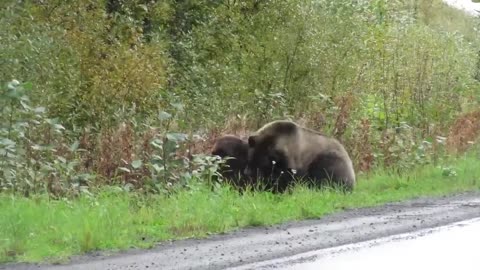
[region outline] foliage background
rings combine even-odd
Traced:
[[[2,83],[1,168],[0,188],[28,193],[46,190],[53,194],[69,194],[83,186],[120,183],[125,186],[160,192],[175,184],[187,185],[191,177],[205,176],[200,169],[214,166],[215,161],[203,158],[192,163],[191,154],[205,153],[215,137],[222,133],[245,134],[274,119],[289,118],[340,139],[347,147],[359,173],[378,167],[392,168],[400,172],[420,164],[435,163],[448,154],[466,150],[477,139],[480,118],[477,112],[479,93],[479,42],[476,19],[446,6],[439,0],[404,1],[254,0],[241,1],[173,0],[162,1],[132,0],[77,1],[5,0],[0,3],[0,76]],[[11,84],[13,79],[21,81],[21,85]]]

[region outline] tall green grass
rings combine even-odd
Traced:
[[[202,185],[195,185],[189,190],[182,190],[170,197],[158,195],[145,196],[127,192],[110,187],[93,196],[83,196],[74,200],[51,200],[45,196],[39,195],[29,198],[1,194],[0,199],[0,262],[16,261],[21,262],[32,262],[44,260],[55,261],[66,259],[68,256],[98,250],[119,250],[134,247],[146,248],[161,240],[205,236],[209,233],[225,232],[239,227],[264,225],[309,218],[318,218],[326,214],[349,208],[370,206],[422,196],[438,195],[480,189],[480,170],[478,158],[469,157],[458,161],[448,168],[428,167],[414,171],[401,177],[384,172],[380,172],[366,177],[360,177],[358,185],[354,192],[350,194],[328,190],[316,191],[298,186],[289,194],[277,195],[267,192],[248,192],[242,195],[225,186],[213,192]]]

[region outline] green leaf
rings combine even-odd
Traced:
[[[163,111],[159,113],[159,116],[158,116],[161,121],[167,120],[171,118],[172,116],[172,115],[166,112]]]
[[[14,146],[16,145],[15,141],[13,141],[7,138],[4,138],[0,140],[0,144],[2,145],[9,146]]]
[[[31,91],[33,88],[33,84],[30,82],[26,82],[22,84],[22,87],[26,90]]]
[[[177,142],[181,142],[186,140],[187,139],[187,135],[183,133],[167,133],[166,136],[169,141]]]
[[[147,5],[143,4],[139,4],[141,5],[138,5],[143,11],[148,12],[148,9]]]
[[[73,170],[79,163],[79,162],[74,160],[74,161],[69,162],[67,165],[67,166],[69,170]]]
[[[44,164],[42,165],[41,166],[40,171],[45,172],[51,172],[56,170],[49,164]]]
[[[20,103],[24,110],[26,111],[30,111],[31,109],[31,108],[26,102],[21,100]]]
[[[15,89],[9,89],[6,95],[8,97],[14,99],[18,99],[22,96],[21,95],[20,91],[19,91]]]
[[[154,148],[159,149],[163,149],[162,143],[163,144],[161,140],[157,139],[156,139],[154,140],[150,143]]]
[[[73,152],[74,152],[78,149],[79,145],[79,141],[78,140],[74,142],[70,147],[70,151]]]
[[[45,149],[40,145],[36,144],[35,144],[31,146],[32,149],[37,151]]]
[[[58,131],[61,130],[65,130],[65,128],[60,124],[55,124],[54,123],[53,128]]]
[[[34,112],[38,114],[43,113],[47,110],[46,109],[45,107],[36,107],[34,110]]]
[[[160,166],[156,164],[153,164],[152,166],[153,168],[157,173],[162,171],[164,170],[164,166]]]
[[[134,169],[137,169],[141,167],[142,165],[142,161],[140,160],[134,160],[131,164]]]
[[[180,103],[171,103],[171,106],[178,110],[179,111],[183,111],[184,107],[184,105]]]
[[[128,183],[124,185],[123,190],[128,192],[132,190],[134,188],[133,184],[129,183]]]

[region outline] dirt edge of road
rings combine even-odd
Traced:
[[[431,198],[421,198],[400,202],[390,203],[374,207],[350,209],[337,213],[324,216],[319,219],[289,222],[282,224],[264,227],[245,228],[219,235],[215,235],[204,239],[193,239],[162,242],[154,248],[147,250],[130,250],[110,255],[106,253],[93,254],[73,257],[67,265],[33,264],[12,264],[0,265],[0,269],[12,269],[16,270],[31,269],[223,269],[297,254],[319,249],[327,248],[374,239],[387,236],[440,226],[480,216],[480,191],[473,191],[457,194]]]

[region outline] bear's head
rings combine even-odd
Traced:
[[[266,125],[248,138],[248,144],[249,148],[248,153],[247,166],[245,170],[246,175],[254,177],[269,177],[279,175],[284,171],[288,171],[288,158],[287,154],[284,150],[289,139],[295,132],[297,127],[293,122],[285,121],[275,121]]]
[[[242,174],[246,166],[248,154],[248,145],[246,142],[235,136],[229,135],[225,135],[217,140],[212,150],[212,155],[217,155],[223,158],[227,158],[225,166],[221,171],[221,173],[224,177],[231,178]]]

